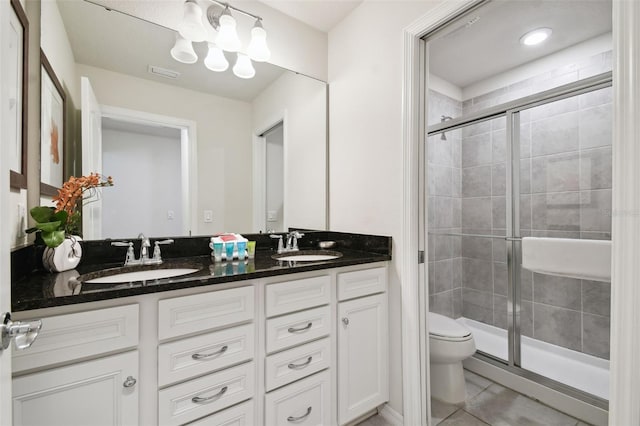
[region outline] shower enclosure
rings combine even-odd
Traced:
[[[430,87],[428,109],[427,170],[429,310],[454,318],[473,330],[479,358],[570,394],[601,408],[607,408],[608,383],[610,284],[606,283],[533,273],[521,267],[521,238],[529,236],[586,239],[611,239],[611,52],[605,52],[576,62],[562,69],[554,70],[470,99],[458,100],[445,95]]]

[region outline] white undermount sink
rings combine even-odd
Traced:
[[[316,251],[310,250],[308,251],[303,251],[287,253],[277,254],[279,255],[273,255],[272,258],[281,261],[300,261],[305,262],[324,261],[336,259],[342,257],[342,253],[337,252],[333,251]]]
[[[198,271],[198,269],[188,268],[174,268],[172,269],[158,269],[130,272],[126,272],[87,280],[83,283],[90,284],[104,284],[123,283],[152,280],[175,277],[190,274]]]

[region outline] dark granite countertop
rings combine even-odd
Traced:
[[[274,244],[264,235],[244,235],[250,239],[258,240],[258,249],[254,258],[241,261],[217,262],[209,255],[208,237],[179,238],[172,249],[163,249],[164,261],[161,265],[122,266],[124,251],[111,248],[110,240],[83,243],[83,260],[76,269],[60,273],[49,273],[38,268],[26,272],[29,263],[37,263],[38,255],[37,247],[17,253],[12,253],[12,308],[14,312],[119,298],[143,294],[168,291],[201,286],[210,286],[224,283],[312,271],[391,260],[391,238],[323,231],[308,232],[307,245],[301,245],[300,250],[317,249],[317,241],[334,240],[338,244],[332,249],[341,252],[343,256],[332,260],[308,262],[279,261],[272,258],[276,251],[270,247]],[[114,284],[87,284],[84,280],[117,273],[169,268],[193,268],[198,272],[170,278]]]

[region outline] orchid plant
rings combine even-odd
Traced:
[[[30,210],[30,214],[36,222],[36,226],[26,230],[27,233],[40,232],[43,242],[49,247],[54,248],[60,245],[68,235],[76,235],[80,233],[81,217],[81,208],[83,204],[99,197],[99,188],[114,185],[111,175],[106,178],[97,173],[91,173],[87,176],[70,177],[58,191],[58,195],[52,197],[56,207],[36,206]]]

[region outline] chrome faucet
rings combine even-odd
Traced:
[[[133,246],[133,242],[125,241],[118,241],[110,243],[113,246],[124,247],[128,247],[125,260],[124,266],[161,264],[163,262],[161,256],[160,245],[170,244],[175,241],[171,239],[155,241],[155,245],[152,258],[149,258],[149,249],[151,246],[149,238],[147,238],[141,233],[138,238],[141,240],[140,257],[136,260]]]
[[[297,240],[305,235],[297,231],[292,231],[287,234],[286,247],[283,243],[283,236],[274,234],[269,236],[274,239],[278,239],[278,245],[277,252],[278,254],[288,252],[299,251],[298,244]]]

